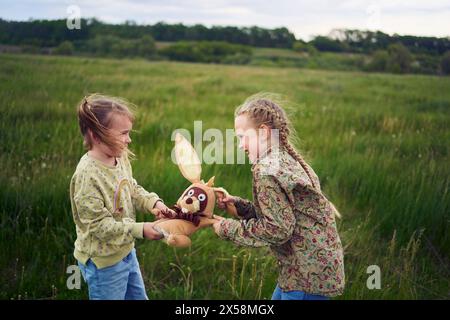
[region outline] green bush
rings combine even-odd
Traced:
[[[225,42],[212,41],[210,42],[207,41],[195,42],[180,41],[170,46],[163,48],[159,51],[160,54],[167,57],[171,60],[185,61],[190,62],[219,63],[231,63],[242,64],[250,62],[251,52],[250,47],[232,44]]]
[[[154,39],[151,36],[147,35],[138,40],[137,44],[139,56],[148,58],[152,58],[156,53],[156,47]]]
[[[225,64],[230,64],[241,65],[248,64],[251,60],[251,55],[239,52],[237,53],[232,55],[228,55],[223,58],[221,62]]]
[[[409,50],[401,43],[396,43],[398,44],[393,44],[388,47],[387,51],[383,50],[379,50],[374,53],[371,60],[365,68],[369,71],[374,71],[396,73],[406,73],[420,69],[420,61],[413,61],[413,57]]]
[[[59,55],[72,55],[74,50],[74,48],[73,44],[69,41],[62,41],[53,51],[53,53]]]
[[[367,66],[367,70],[370,71],[386,71],[389,60],[389,55],[387,51],[383,50],[377,50],[374,54],[372,58],[372,59]]]
[[[41,52],[41,48],[37,46],[31,45],[24,45],[22,46],[21,47],[21,52],[31,54],[40,54]]]
[[[426,74],[435,74],[439,72],[440,67],[440,63],[441,61],[439,56],[432,55],[426,54],[417,54],[413,56],[415,61],[414,61],[411,66],[411,72],[415,73]]]
[[[339,41],[331,39],[327,37],[321,36],[319,36],[310,42],[317,50],[321,51],[338,52],[342,52],[344,48],[343,47],[343,46]]]
[[[409,50],[401,43],[396,43],[398,44],[393,44],[388,47],[389,58],[388,63],[386,68],[388,72],[397,73],[406,73],[411,70],[412,56]]]
[[[450,74],[450,51],[448,51],[442,56],[441,63],[441,69],[442,73],[447,75]]]
[[[88,40],[85,47],[86,51],[95,55],[101,56],[105,56],[112,55],[113,51],[119,50],[120,38],[113,36],[108,35],[104,36],[98,36],[93,39]]]
[[[152,58],[156,52],[156,48],[154,40],[152,37],[147,35],[139,39],[123,39],[115,36],[107,35],[105,36],[98,36],[93,39],[88,40],[83,47],[83,51],[90,53],[97,56],[108,56],[120,58],[125,57],[137,57]]]
[[[305,43],[301,41],[297,41],[295,42],[294,43],[292,49],[297,52],[303,53],[307,53],[310,55],[315,55],[319,52],[318,51],[313,45]]]

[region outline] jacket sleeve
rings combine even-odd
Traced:
[[[243,198],[236,197],[235,204],[234,202],[239,218],[246,220],[257,217],[256,213],[256,209],[252,202],[246,199],[241,199]]]
[[[126,218],[121,221],[116,221],[112,214],[105,206],[102,194],[95,184],[95,179],[83,175],[77,177],[72,183],[71,188],[73,188],[73,204],[75,207],[75,221],[82,230],[87,230],[94,236],[103,241],[113,244],[117,243],[120,244],[133,242],[135,238],[143,239],[143,223],[136,223],[134,220]]]
[[[257,188],[257,200],[261,211],[259,217],[238,221],[230,219],[225,219],[220,223],[219,236],[222,238],[231,240],[237,244],[255,247],[265,245],[280,245],[289,240],[294,230],[295,224],[295,217],[290,203],[283,190],[273,176],[263,175],[259,180]]]

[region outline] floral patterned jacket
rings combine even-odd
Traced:
[[[279,269],[278,284],[283,291],[299,290],[312,294],[318,294],[328,296],[335,296],[343,293],[345,281],[342,245],[337,231],[335,219],[335,208],[321,192],[319,180],[313,170],[309,167],[310,172],[318,189],[313,188],[310,179],[300,164],[284,150],[269,152],[252,165],[253,179],[253,196],[254,202],[238,198],[236,207],[241,220],[225,219],[220,223],[219,236],[224,239],[228,239],[239,245],[254,247],[269,246],[278,261]]]

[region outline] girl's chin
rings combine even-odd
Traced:
[[[122,157],[125,153],[127,149],[128,148],[123,148],[122,150],[115,155],[114,156],[118,158]]]
[[[119,153],[112,153],[108,154],[109,157],[120,158],[121,158],[124,153],[123,151]]]

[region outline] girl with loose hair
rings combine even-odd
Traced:
[[[83,276],[88,285],[90,299],[122,300],[127,299],[147,299],[146,293],[135,250],[135,239],[159,240],[163,236],[155,231],[151,222],[140,223],[136,222],[136,211],[149,212],[154,208],[168,210],[156,193],[150,193],[140,186],[133,177],[129,157],[134,155],[127,147],[131,142],[130,135],[135,117],[131,109],[131,105],[122,99],[95,94],[84,97],[78,106],[78,122],[87,152],[80,159],[70,185],[70,195],[73,217],[76,227],[77,237],[75,243],[74,255],[77,260]]]
[[[294,147],[291,140],[295,137],[292,126],[278,96],[271,94],[257,94],[247,99],[235,112],[235,132],[240,141],[239,147],[245,151],[252,165],[253,183],[253,202],[234,196],[218,197],[218,207],[225,208],[233,203],[240,220],[221,218],[217,216],[218,221],[213,226],[218,236],[239,245],[252,247],[269,246],[277,260],[279,268],[279,276],[272,298],[276,300],[309,299],[325,299],[342,294],[345,282],[342,245],[337,230],[335,217],[340,215],[335,207],[325,196],[321,190],[319,179],[313,170]]]

